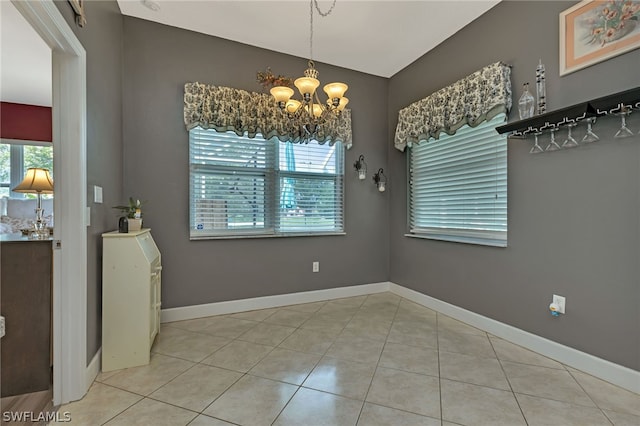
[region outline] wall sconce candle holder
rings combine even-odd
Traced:
[[[359,180],[364,180],[366,177],[367,170],[367,166],[363,155],[360,155],[358,159],[354,164],[354,168],[358,175]]]
[[[379,192],[384,192],[386,189],[387,179],[383,172],[383,168],[381,168],[374,174],[373,178],[373,182],[374,181],[377,187]]]

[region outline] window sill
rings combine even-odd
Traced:
[[[274,234],[256,235],[257,234],[249,235],[226,235],[204,236],[190,236],[190,240],[194,241],[201,240],[220,240],[251,239],[274,238],[303,237],[310,237],[333,236],[342,236],[346,235],[346,232],[329,232],[325,233],[292,233],[273,235]]]
[[[483,239],[470,237],[454,236],[436,235],[416,234],[412,234],[404,234],[405,237],[434,240],[439,241],[443,241],[467,244],[480,245],[485,246],[507,248],[507,241],[503,241]]]

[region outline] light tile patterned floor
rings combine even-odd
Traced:
[[[389,293],[371,295],[164,324],[153,349],[150,365],[100,374],[84,399],[62,407],[60,411],[70,411],[73,425],[253,425],[331,426],[366,425],[475,425],[562,425],[640,425],[640,396],[617,387]]]

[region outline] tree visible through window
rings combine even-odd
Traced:
[[[35,197],[34,194],[11,193],[11,189],[19,184],[22,180],[27,169],[32,167],[45,168],[49,170],[53,178],[53,149],[51,144],[39,145],[6,144],[2,143],[0,146],[0,196],[23,197]]]

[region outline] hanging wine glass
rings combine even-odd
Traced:
[[[560,145],[556,142],[555,137],[555,133],[558,129],[555,125],[551,127],[550,132],[550,143],[545,147],[545,151],[556,151],[561,149]]]
[[[584,136],[581,141],[583,143],[590,143],[595,142],[599,140],[599,138],[592,130],[592,126],[596,121],[596,117],[590,117],[586,119],[587,123],[587,130],[585,135]]]
[[[579,145],[577,141],[572,137],[572,130],[576,125],[577,127],[577,123],[574,119],[567,124],[567,137],[564,141],[561,146],[563,148],[571,148],[578,147]]]
[[[532,154],[536,154],[544,152],[544,150],[539,144],[538,136],[542,134],[542,132],[537,130],[534,134],[534,145],[529,152]]]
[[[626,118],[631,112],[624,104],[621,108],[620,112],[615,114],[621,116],[621,127],[614,136],[616,138],[624,138],[633,136],[633,132],[627,127],[626,122]]]

